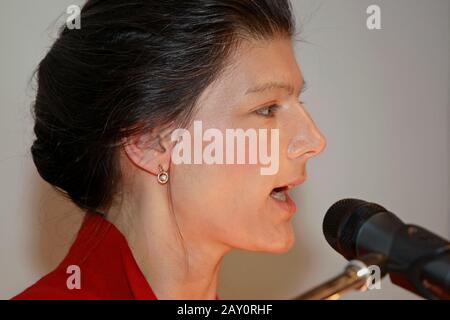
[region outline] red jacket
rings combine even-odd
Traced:
[[[97,213],[87,212],[82,225],[75,240],[66,256],[56,269],[52,271],[12,299],[137,299],[148,299],[153,300],[157,299],[136,262],[125,238],[115,226]]]

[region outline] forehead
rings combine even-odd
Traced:
[[[294,53],[292,44],[290,38],[282,38],[270,40],[246,41],[241,43],[230,59],[224,71],[218,79],[206,89],[200,101],[211,103],[213,101],[230,104],[237,104],[245,98],[249,89],[257,87],[265,83],[285,83],[292,86],[297,90],[302,87],[303,78]]]
[[[300,69],[298,65],[290,38],[277,38],[269,40],[263,40],[248,42],[243,42],[231,58],[229,75],[234,78],[241,80],[240,84],[248,85],[248,87],[254,86],[255,84],[267,82],[285,82],[294,85],[300,85],[302,81],[302,77]]]

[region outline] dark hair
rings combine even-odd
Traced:
[[[40,63],[37,70],[38,89],[32,111],[35,122],[34,131],[36,137],[31,148],[33,160],[42,178],[71,199],[79,208],[95,210],[109,207],[122,177],[118,163],[117,149],[125,137],[150,131],[158,126],[171,123],[187,125],[192,118],[196,102],[204,89],[219,76],[237,44],[244,39],[269,39],[276,36],[294,36],[295,26],[290,0],[109,0],[89,0],[81,10],[81,29],[71,29],[64,26],[49,51]]]

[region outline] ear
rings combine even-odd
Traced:
[[[173,146],[167,138],[167,129],[155,137],[155,135],[150,133],[134,136],[126,138],[123,145],[125,153],[130,161],[136,166],[149,173],[156,175],[160,172],[160,166],[167,171],[169,170],[171,154]]]

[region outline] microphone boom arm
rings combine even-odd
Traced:
[[[371,253],[357,259],[349,261],[342,273],[326,282],[292,299],[295,300],[332,300],[339,299],[344,294],[352,290],[364,291],[367,290],[367,283],[371,275],[369,268],[370,266],[375,265],[379,266],[381,271],[381,278],[385,275],[384,269],[385,269],[386,258],[384,255]]]

